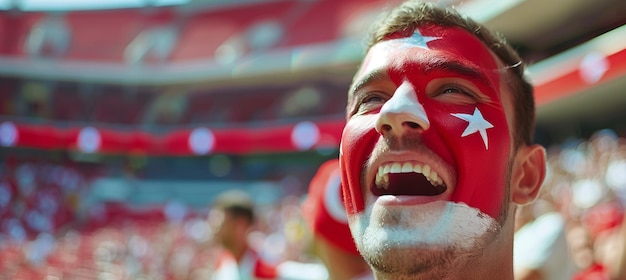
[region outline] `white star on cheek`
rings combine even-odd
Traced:
[[[478,108],[475,108],[473,115],[465,114],[451,114],[451,115],[466,121],[468,121],[468,125],[464,132],[463,132],[461,136],[464,137],[468,135],[472,134],[476,132],[479,132],[484,143],[486,150],[488,150],[488,139],[487,135],[486,130],[494,127],[492,124],[485,120]]]

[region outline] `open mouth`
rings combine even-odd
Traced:
[[[401,195],[424,196],[436,196],[445,192],[447,187],[440,177],[429,165],[410,162],[397,163],[397,162],[384,164],[380,166],[376,175],[374,184],[371,190],[373,194],[377,196],[388,195]]]

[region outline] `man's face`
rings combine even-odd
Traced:
[[[497,232],[508,206],[507,187],[511,148],[511,137],[506,115],[511,115],[511,104],[502,100],[510,97],[501,95],[500,73],[494,55],[477,39],[462,29],[430,25],[418,28],[410,37],[391,36],[370,49],[359,72],[355,76],[348,103],[349,109],[348,121],[343,133],[340,157],[342,168],[342,182],[351,229],[360,251],[365,255],[369,251],[380,252],[393,247],[405,248],[416,247],[425,248],[458,247],[468,249]]]
[[[214,238],[221,244],[224,246],[230,245],[233,241],[233,236],[235,232],[235,228],[236,222],[235,217],[230,213],[221,209],[212,209],[210,212],[208,222],[211,227],[214,234]]]

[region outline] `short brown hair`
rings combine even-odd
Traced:
[[[233,190],[228,190],[222,193],[215,199],[214,203],[214,207],[232,215],[237,218],[242,218],[246,220],[251,224],[255,221],[254,208],[254,204],[249,194],[242,190],[232,189]]]
[[[377,43],[384,40],[391,34],[399,34],[409,36],[416,28],[425,24],[432,23],[443,26],[454,26],[462,28],[475,36],[485,44],[501,61],[505,66],[505,83],[513,94],[514,108],[514,143],[516,148],[523,144],[528,145],[532,144],[535,125],[535,107],[533,87],[525,76],[525,66],[519,55],[500,34],[491,31],[482,25],[469,18],[462,15],[453,9],[444,7],[431,3],[409,0],[382,16],[372,27],[366,48],[368,50]]]

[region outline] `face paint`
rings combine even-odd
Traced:
[[[507,121],[500,97],[500,88],[498,67],[491,52],[476,38],[462,29],[427,25],[415,30],[412,36],[404,38],[394,35],[370,49],[362,67],[355,77],[356,90],[350,104],[360,101],[360,92],[370,91],[369,85],[374,84],[372,91],[381,90],[376,87],[388,88],[389,82],[394,86],[381,107],[364,105],[364,110],[357,110],[349,119],[343,132],[340,158],[342,167],[342,181],[347,211],[351,215],[364,212],[367,204],[382,198],[371,195],[370,187],[374,182],[379,156],[387,161],[405,162],[412,160],[408,157],[394,159],[389,152],[414,149],[428,151],[417,154],[433,154],[439,161],[440,175],[449,177],[444,180],[450,192],[439,198],[468,205],[499,221],[507,183],[507,172],[511,143]],[[385,137],[376,131],[376,127],[387,104],[395,102],[402,94],[404,99],[417,101],[409,108],[402,108],[403,101],[396,107],[396,111],[412,112],[422,123],[416,122],[423,128],[413,145],[388,146],[392,137]],[[469,96],[448,95],[449,88],[455,93],[460,89],[469,92]],[[401,144],[410,140],[397,139]],[[424,122],[428,122],[428,127],[424,127]]]
[[[437,201],[418,208],[405,209],[397,212],[398,216],[391,222],[380,224],[372,223],[370,219],[358,217],[362,215],[368,217],[381,215],[376,211],[387,211],[378,207],[367,207],[364,213],[352,216],[351,229],[355,236],[364,236],[355,240],[363,252],[380,252],[386,250],[386,239],[391,236],[397,246],[408,247],[417,241],[437,246],[455,246],[457,251],[468,252],[474,251],[480,241],[491,237],[488,233],[494,233],[499,230],[499,226],[493,219],[485,218],[480,218],[481,214],[478,209],[462,204],[444,201]],[[413,223],[404,223],[400,221],[413,221]]]

